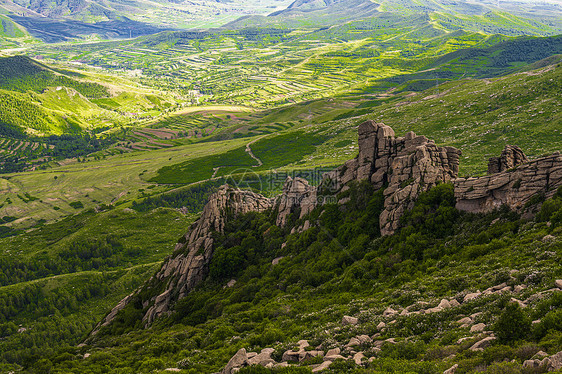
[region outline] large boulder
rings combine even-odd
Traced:
[[[225,367],[221,372],[221,374],[230,374],[234,373],[240,368],[247,365],[248,363],[248,358],[247,353],[245,348],[241,348],[229,361]]]

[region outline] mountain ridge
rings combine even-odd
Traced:
[[[553,197],[562,186],[562,155],[558,152],[550,156],[529,161],[518,147],[507,146],[500,157],[490,159],[490,175],[476,178],[457,178],[460,153],[455,147],[436,147],[433,141],[410,132],[403,137],[395,138],[394,131],[383,124],[368,121],[358,125],[359,155],[333,171],[324,174],[322,182],[318,187],[311,187],[305,179],[286,179],[281,196],[271,198],[225,185],[209,198],[201,216],[175,247],[174,253],[163,265],[159,272],[141,288],[121,301],[97,327],[91,335],[96,336],[100,328],[109,326],[129,304],[142,305],[143,311],[142,322],[149,327],[158,317],[169,314],[175,303],[184,298],[203,281],[208,274],[215,246],[213,232],[222,233],[229,219],[251,212],[261,212],[274,209],[277,225],[281,228],[287,225],[287,218],[293,214],[300,220],[305,220],[302,225],[293,227],[292,231],[302,233],[316,224],[307,217],[318,207],[322,207],[327,195],[340,195],[348,191],[351,183],[366,181],[376,190],[384,191],[384,202],[379,221],[381,236],[393,235],[402,225],[401,217],[408,211],[412,210],[419,197],[430,189],[443,183],[452,183],[458,210],[473,213],[488,213],[503,207],[522,213],[533,211],[540,202]],[[340,206],[350,200],[344,198],[339,201]]]

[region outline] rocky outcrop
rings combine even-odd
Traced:
[[[521,149],[517,146],[506,145],[500,156],[501,157],[493,157],[489,159],[488,168],[488,174],[493,174],[508,170],[513,168],[528,161],[527,157]]]
[[[457,200],[457,209],[465,211],[478,213],[491,211],[505,205],[514,210],[521,212],[534,196],[544,195],[544,198],[550,198],[562,184],[562,155],[555,153],[555,154],[520,164],[497,173],[477,178],[459,178],[454,181],[455,196]],[[509,153],[504,150],[501,159],[505,153]]]
[[[259,194],[249,191],[232,188],[226,185],[221,187],[212,195],[204,208],[200,218],[191,226],[189,230],[176,245],[174,254],[166,260],[161,268],[144,286],[150,288],[154,285],[166,284],[165,290],[149,300],[141,300],[143,307],[148,309],[144,316],[143,320],[146,324],[150,324],[159,316],[169,311],[173,301],[183,298],[196,286],[205,279],[213,253],[213,232],[223,232],[226,223],[229,219],[249,212],[262,212],[273,207],[274,201]],[[119,310],[123,309],[132,299],[134,295],[129,295],[114,308],[103,321],[101,325],[106,325],[111,322]]]
[[[421,193],[441,182],[453,182],[458,209],[473,212],[487,212],[504,205],[521,211],[532,198],[538,194],[551,197],[562,183],[562,156],[558,153],[529,162],[520,148],[508,145],[499,157],[490,159],[489,170],[493,174],[478,178],[457,178],[461,153],[457,148],[437,146],[432,140],[411,132],[402,137],[396,137],[394,131],[388,125],[367,121],[358,126],[359,146],[359,155],[333,171],[326,173],[320,186],[312,187],[302,178],[287,178],[282,195],[273,200],[252,192],[224,186],[211,196],[200,217],[176,246],[174,253],[144,287],[142,295],[150,294],[149,300],[139,300],[145,310],[144,323],[150,324],[159,316],[168,312],[175,301],[184,297],[205,278],[214,250],[214,233],[223,231],[227,220],[249,212],[262,212],[273,208],[277,210],[276,224],[282,227],[287,225],[291,215],[295,214],[302,219],[311,212],[327,192],[335,195],[346,190],[350,182],[367,180],[377,189],[384,188],[384,209],[380,216],[379,224],[382,235],[390,235],[398,229],[400,217],[411,208]],[[121,309],[134,300],[138,303],[141,292],[137,291],[120,302],[100,325],[107,325]],[[305,231],[315,223],[308,220],[299,227],[293,228],[293,232]],[[455,305],[443,303],[431,310],[436,312]],[[478,297],[479,293],[465,295],[465,301]]]
[[[291,213],[293,213],[299,210],[299,217],[303,217],[310,212],[315,205],[316,189],[309,185],[307,180],[298,177],[294,179],[290,177],[288,177],[284,185],[283,192],[279,197],[277,201],[278,211],[276,222],[277,225],[282,227],[286,225],[288,219]]]
[[[166,290],[156,297],[153,304],[148,310],[144,318],[150,324],[156,317],[168,311],[171,300],[184,298],[194,287],[204,280],[213,252],[213,232],[223,232],[226,221],[230,218],[250,212],[262,212],[272,207],[273,202],[261,195],[248,191],[223,186],[211,196],[200,217],[192,226],[181,242],[177,244],[175,250],[176,254],[166,261],[160,270],[154,277],[158,280],[167,284]]]
[[[367,121],[359,125],[358,131],[359,137],[359,154],[355,159],[348,161],[341,167],[326,175],[325,179],[332,183],[336,181],[339,189],[345,189],[346,184],[355,180],[369,180],[376,189],[385,187],[385,208],[380,218],[380,228],[383,235],[392,234],[399,226],[399,219],[405,211],[411,208],[421,192],[425,191],[434,186],[439,182],[449,182],[457,177],[461,152],[453,147],[440,147],[424,136],[418,136],[411,131],[404,136],[396,138],[393,129],[383,124]]]

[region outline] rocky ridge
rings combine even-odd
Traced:
[[[359,143],[359,155],[354,159],[348,161],[341,167],[326,175],[327,180],[335,181],[339,191],[345,189],[345,185],[354,180],[369,180],[376,190],[386,186],[384,193],[385,197],[385,208],[380,218],[381,235],[391,235],[399,226],[399,220],[403,213],[411,208],[421,192],[425,191],[441,182],[449,182],[458,176],[460,151],[453,147],[437,147],[435,143],[424,136],[418,136],[413,132],[409,132],[403,137],[396,138],[392,128],[381,123],[366,121],[358,127]]]
[[[509,168],[493,174],[476,178],[459,178],[454,181],[455,196],[457,200],[457,209],[465,211],[478,213],[491,211],[505,205],[514,210],[522,212],[535,196],[541,200],[552,197],[562,184],[562,155],[558,153],[531,161],[523,162],[527,159],[521,151],[513,152],[514,147],[507,146],[499,160],[491,158],[489,170],[496,170],[499,164],[501,169],[507,167]],[[513,156],[505,158],[508,154]]]
[[[306,180],[299,178],[287,178],[281,196],[271,199],[254,192],[223,186],[211,196],[200,217],[176,246],[174,254],[164,262],[163,266],[143,287],[157,289],[159,285],[165,284],[164,290],[147,300],[140,300],[144,308],[148,308],[143,320],[147,325],[152,323],[157,317],[168,312],[174,302],[184,297],[205,278],[213,253],[213,232],[222,232],[228,219],[253,211],[260,212],[275,208],[277,212],[276,224],[282,227],[287,226],[290,215],[296,213],[302,219],[321,203],[325,190],[334,195],[347,190],[349,182],[367,180],[377,189],[384,188],[384,210],[381,214],[379,222],[381,235],[390,235],[399,228],[400,218],[414,203],[421,193],[442,182],[453,182],[458,209],[471,212],[487,212],[504,205],[521,212],[535,196],[551,197],[562,184],[562,156],[558,153],[529,162],[519,147],[507,146],[500,157],[490,159],[489,170],[495,174],[477,178],[458,178],[460,151],[453,147],[441,147],[425,137],[409,132],[403,137],[396,137],[392,128],[380,123],[367,121],[359,125],[359,153],[357,157],[325,175],[321,184],[317,187],[310,186]],[[107,325],[141,290],[122,300],[110,313],[100,325]],[[292,230],[304,231],[314,224],[307,220],[302,226]]]
[[[142,320],[147,324],[151,324],[158,316],[168,312],[173,301],[183,298],[190,292],[192,288],[201,282],[207,274],[208,266],[213,254],[213,232],[222,232],[228,219],[253,211],[262,212],[272,208],[275,201],[250,191],[237,189],[226,185],[220,187],[209,199],[203,210],[200,218],[192,224],[189,230],[175,246],[174,254],[166,260],[161,268],[152,278],[148,280],[144,287],[151,287],[157,284],[166,284],[165,290],[158,295],[148,300],[142,300],[143,308],[149,307]],[[107,325],[114,319],[119,310],[123,309],[141,289],[121,301],[94,330],[94,333],[98,331],[99,327]]]

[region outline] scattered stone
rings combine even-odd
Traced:
[[[296,343],[298,344],[300,349],[302,350],[310,346],[307,340],[300,340]]]
[[[83,356],[84,359],[86,359],[92,355],[89,353],[85,353]]]
[[[377,328],[379,331],[385,328],[386,327],[386,323],[384,322],[380,322],[377,326]]]
[[[181,369],[177,368],[167,368],[165,369],[164,370],[164,371],[175,372],[181,372]]]
[[[513,298],[512,299],[511,297],[510,302],[515,303],[516,303],[522,308],[526,308],[527,306],[523,301]]]
[[[451,368],[450,368],[444,371],[443,374],[454,374],[456,371],[458,367],[458,364],[453,365]]]
[[[282,354],[282,361],[287,362],[291,361],[298,362],[300,357],[300,355],[298,351],[288,350]]]
[[[360,342],[360,344],[372,343],[372,338],[367,335],[360,335],[356,337]]]
[[[457,321],[458,324],[464,325],[468,325],[472,323],[472,319],[469,317],[464,317]]]
[[[460,303],[455,299],[453,299],[449,301],[450,306],[454,308],[455,307],[461,306],[460,305]]]
[[[557,280],[555,282],[555,286],[560,289],[562,289],[562,279]]]
[[[348,316],[344,316],[342,319],[342,325],[346,326],[347,325],[357,325],[358,323],[358,319],[354,317]]]
[[[303,350],[299,352],[299,362],[307,361],[318,356],[323,356],[323,352],[322,351],[320,352],[314,350],[312,351],[307,351]]]
[[[438,306],[438,308],[444,309],[452,307],[448,300],[444,299],[442,299]]]
[[[278,257],[272,260],[272,264],[273,266],[278,265],[280,261],[284,258],[286,257],[282,256],[280,257]],[[286,244],[285,242],[284,244]]]
[[[527,287],[524,285],[518,285],[514,287],[514,291],[515,293],[519,293],[526,289]]]
[[[339,355],[341,352],[340,348],[334,348],[327,351],[326,356],[330,356]]]
[[[324,356],[324,361],[334,361],[338,359],[347,359],[347,358],[341,355],[337,354],[338,355],[328,355]]]
[[[250,359],[251,359],[259,354],[256,352],[248,352],[247,354],[247,358]]]
[[[273,348],[265,348],[258,354],[254,355],[256,356],[250,357],[248,353],[248,365],[258,365],[265,366],[269,364],[273,364],[276,362],[271,358],[271,354],[275,351],[274,350]]]
[[[237,370],[234,369],[238,369],[247,363],[248,359],[246,350],[245,348],[241,348],[230,360],[225,367],[221,372],[221,374],[231,374],[236,372]]]
[[[511,292],[512,290],[511,286],[507,286],[497,291],[498,293],[502,293]]]
[[[506,286],[507,288],[507,283],[505,282],[503,283],[502,283],[498,285],[494,286],[490,288],[493,291],[498,291],[504,289]]]
[[[361,365],[362,363],[363,358],[365,358],[364,354],[361,352],[357,352],[353,357],[353,359],[357,365]]]
[[[534,320],[533,319],[532,324],[536,324],[541,322],[541,321],[539,318],[538,320]]]
[[[352,337],[349,342],[346,346],[346,347],[350,347],[357,346],[361,344],[360,340],[354,337]]]
[[[426,310],[426,313],[435,313],[439,312],[443,310],[441,307],[437,306],[438,307],[431,308]]]
[[[481,351],[490,346],[493,341],[497,339],[494,337],[487,337],[477,342],[472,346],[470,348],[471,351]]]
[[[523,368],[530,369],[537,368],[541,365],[541,361],[533,359],[529,359],[531,360],[525,360],[523,364]]]
[[[391,307],[389,307],[383,312],[383,316],[386,317],[394,316],[395,315],[399,313]]]
[[[326,369],[331,365],[332,361],[324,361],[323,363],[316,367],[312,369],[312,372],[315,373],[319,372]]]
[[[481,296],[482,293],[479,291],[478,291],[474,293],[470,293],[464,296],[466,297],[463,298],[463,302],[465,302],[473,300]]]

